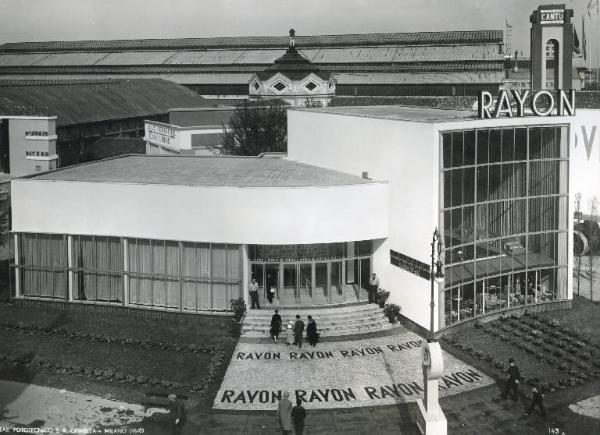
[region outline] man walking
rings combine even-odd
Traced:
[[[304,422],[306,415],[306,410],[302,406],[302,400],[297,398],[297,405],[292,408],[291,415],[294,428],[295,435],[303,435],[304,426]]]
[[[251,284],[250,282],[249,291],[251,299],[251,308],[254,309],[260,309],[258,290],[258,286],[257,282],[255,278],[253,278]]]
[[[303,321],[301,320],[300,315],[296,315],[296,320],[294,326],[294,343],[292,344],[297,344],[300,349],[302,346],[303,333],[305,325]]]
[[[532,389],[533,396],[531,405],[530,405],[525,414],[526,415],[527,415],[531,414],[536,404],[539,408],[542,416],[546,417],[546,411],[543,402],[543,398],[544,396],[540,389],[539,391],[536,385]]]
[[[377,292],[379,288],[379,282],[378,278],[375,273],[371,273],[373,274],[369,280],[369,290],[368,288],[369,303],[377,303]]]
[[[172,435],[178,435],[181,433],[183,425],[185,421],[185,412],[183,404],[177,397],[175,394],[168,395],[169,405],[170,418],[172,426]]]
[[[512,400],[517,402],[518,396],[518,386],[521,380],[520,372],[518,368],[514,363],[514,359],[510,358],[509,361],[509,366],[507,370],[508,376],[505,388],[501,398],[505,399],[509,392],[509,389],[512,393]]]

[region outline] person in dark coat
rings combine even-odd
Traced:
[[[308,321],[306,329],[307,331],[307,339],[310,345],[314,347],[318,342],[319,336],[316,323],[312,318],[313,317],[309,315],[308,317]]]
[[[277,342],[280,333],[282,322],[280,315],[279,316],[278,311],[276,308],[274,315],[272,316],[270,328],[270,332],[272,339],[273,337],[274,342]]]
[[[294,428],[295,435],[303,435],[304,425],[304,421],[306,417],[306,410],[302,406],[302,400],[297,398],[297,405],[293,407],[291,413],[292,421]]]
[[[300,349],[302,346],[303,333],[305,326],[304,322],[301,320],[300,315],[296,315],[296,320],[294,326],[294,340],[295,340],[293,344],[297,344]]]
[[[183,403],[179,400],[175,394],[171,394],[168,396],[169,402],[169,414],[172,426],[172,431],[173,435],[178,435],[181,433],[183,426],[185,422],[185,411]]]
[[[518,386],[521,380],[521,376],[518,367],[514,363],[514,359],[510,358],[509,361],[509,366],[507,370],[508,376],[505,388],[501,398],[505,399],[510,390],[512,393],[512,400],[517,402],[518,396]]]
[[[543,398],[544,396],[542,392],[535,385],[532,389],[533,396],[531,405],[530,405],[525,414],[526,415],[527,415],[531,414],[536,404],[539,408],[542,416],[546,417],[546,411],[543,402]]]

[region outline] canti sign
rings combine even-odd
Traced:
[[[567,115],[574,116],[576,108],[575,91],[573,90],[566,91],[560,90],[555,93],[547,90],[538,91],[532,94],[528,89],[522,92],[515,90],[508,91],[506,90],[501,90],[496,100],[493,99],[491,93],[487,91],[481,91],[478,96],[478,115],[480,119],[497,118],[502,114],[508,117],[524,117],[526,108],[530,110],[532,115],[539,116],[551,116],[549,115],[563,116]]]

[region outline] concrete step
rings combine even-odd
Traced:
[[[356,321],[370,321],[388,318],[382,312],[374,312],[366,314],[356,315],[335,316],[319,317],[313,316],[313,318],[317,324],[339,324]],[[246,317],[244,320],[244,325],[271,325],[271,318],[260,318]],[[293,324],[296,320],[295,317],[282,317],[281,321],[284,324],[291,320]],[[307,324],[307,318],[303,316],[302,320]]]
[[[388,318],[382,313],[374,313],[367,316],[358,316],[341,318],[327,319],[314,319],[318,326],[319,327],[331,327],[343,325],[349,325],[373,322],[388,322]],[[248,327],[258,328],[263,327],[270,327],[270,319],[244,319],[243,328]],[[283,325],[288,324],[287,320],[283,320]],[[293,323],[295,319],[289,318]],[[305,318],[304,320],[305,324],[307,323]]]
[[[333,316],[354,315],[356,314],[381,311],[381,309],[376,304],[367,304],[351,307],[330,308],[312,309],[278,309],[279,314],[283,317],[286,316],[294,317],[298,314],[305,318],[308,315],[312,315],[314,319],[318,317]],[[263,309],[259,310],[253,309],[246,311],[246,317],[251,318],[266,318],[270,320],[274,313],[274,309]]]
[[[351,327],[325,328],[326,329],[318,328],[321,337],[326,337],[343,336],[364,334],[372,332],[388,330],[399,327],[388,322],[386,323],[367,324],[360,326]],[[246,331],[241,334],[245,337],[263,338],[269,336],[269,330],[252,330],[250,331]]]
[[[287,324],[290,319],[294,323],[296,314],[300,314],[306,324],[309,313],[315,319],[319,333],[324,337],[331,336],[357,335],[390,329],[394,327],[389,321],[381,308],[374,304],[353,304],[352,306],[334,307],[315,309],[311,308],[303,309],[293,308],[279,309],[283,324]],[[270,323],[274,310],[249,310],[246,314],[242,327],[242,337],[269,337]]]

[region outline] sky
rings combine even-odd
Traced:
[[[258,35],[286,35],[290,27],[295,28],[298,35],[382,32],[403,32],[453,30],[504,29],[507,19],[513,27],[512,48],[527,54],[529,50],[529,14],[540,5],[560,2],[536,0],[223,0],[0,0],[0,42],[59,40],[161,38]],[[587,17],[587,6],[591,0],[563,0],[567,7],[574,9],[577,31],[581,36],[581,16],[585,15],[588,46],[591,37],[600,44],[600,18],[593,13]]]

